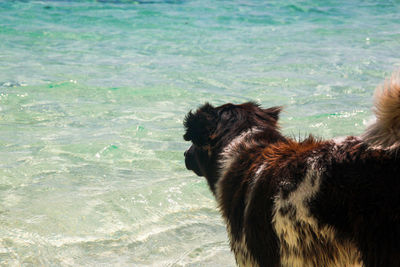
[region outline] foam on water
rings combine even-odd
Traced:
[[[153,1],[4,1],[0,3],[0,265],[74,266],[78,265],[161,266],[233,266],[234,261],[229,249],[224,225],[217,211],[215,202],[204,180],[187,171],[184,166],[183,152],[189,145],[182,140],[184,114],[206,101],[218,105],[230,101],[238,103],[254,99],[265,106],[285,105],[281,123],[286,134],[303,136],[311,132],[326,138],[361,133],[372,116],[370,109],[373,89],[400,64],[400,3],[396,1],[264,1],[159,0]]]

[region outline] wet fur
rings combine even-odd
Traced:
[[[311,136],[302,141],[297,141],[282,135],[277,124],[281,107],[264,109],[252,102],[239,105],[229,104],[218,107],[206,104],[186,116],[184,124],[186,131],[184,139],[193,143],[185,154],[185,162],[188,169],[205,178],[217,200],[222,215],[226,223],[231,246],[238,265],[245,266],[400,266],[400,160],[397,156],[400,140],[397,136],[400,129],[400,85],[392,79],[383,91],[376,93],[376,109],[377,121],[360,137],[349,137],[338,140],[320,140]]]

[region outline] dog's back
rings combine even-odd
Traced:
[[[365,266],[400,266],[400,159],[395,152],[387,149],[378,149],[372,148],[359,139],[344,141],[332,156],[332,161],[327,164],[327,169],[321,178],[320,193],[310,205],[311,212],[317,216],[320,223],[327,223],[333,226],[338,235],[354,242],[360,251]]]

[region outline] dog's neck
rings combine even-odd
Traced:
[[[270,145],[280,141],[285,141],[286,139],[278,130],[277,128],[266,129],[261,127],[253,127],[241,133],[241,134],[232,140],[221,149],[221,151],[212,161],[216,162],[216,165],[211,167],[209,172],[206,177],[211,190],[216,197],[217,195],[217,184],[220,179],[226,175],[227,170],[231,168],[232,164],[236,161],[238,156],[246,150],[250,151],[254,149],[264,148]]]

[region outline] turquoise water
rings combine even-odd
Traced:
[[[371,115],[372,89],[394,70],[400,68],[400,1],[268,1],[246,0],[218,1],[212,0],[150,1],[0,1],[0,266],[234,266],[234,261],[229,249],[225,227],[217,211],[215,202],[204,180],[185,170],[183,152],[189,145],[182,140],[182,121],[186,112],[207,101],[217,105],[227,102],[257,101],[264,106],[285,105],[281,125],[287,135],[303,136],[311,132],[325,138],[362,132]]]

